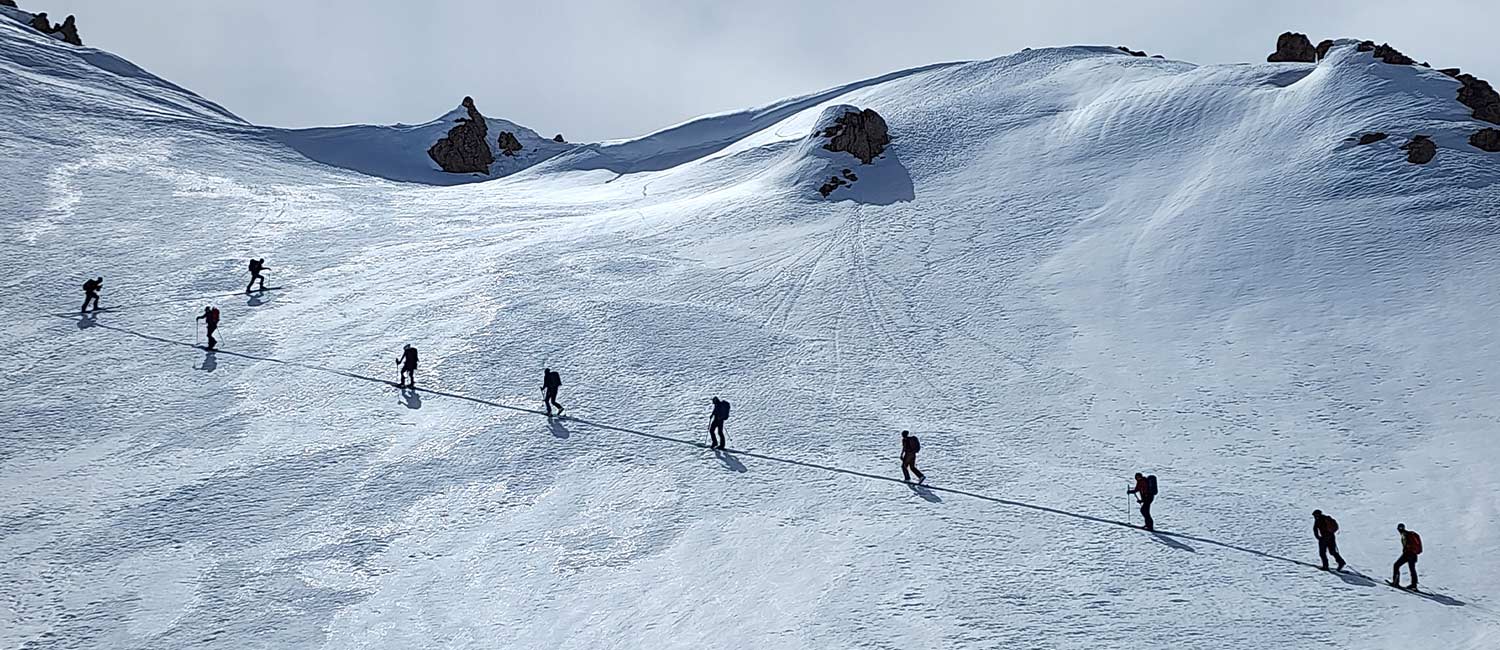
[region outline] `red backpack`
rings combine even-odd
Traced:
[[[1422,542],[1420,537],[1415,531],[1406,531],[1410,552],[1414,555],[1420,555],[1423,550]]]

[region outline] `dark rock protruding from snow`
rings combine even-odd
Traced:
[[[884,151],[885,147],[891,142],[885,120],[877,113],[870,109],[858,111],[852,109],[838,117],[834,124],[824,129],[820,135],[831,141],[823,146],[826,150],[849,153],[860,159],[863,164],[869,164]]]
[[[1359,52],[1366,52],[1373,51],[1376,47],[1373,41],[1362,41],[1357,45],[1356,50]]]
[[[1267,57],[1267,62],[1294,62],[1315,63],[1319,57],[1318,52],[1312,44],[1307,35],[1293,32],[1285,32],[1277,38],[1276,51]]]
[[[1325,39],[1318,44],[1315,49],[1315,53],[1318,60],[1324,59],[1335,43],[1332,39]]]
[[[1373,48],[1374,57],[1388,64],[1397,65],[1411,65],[1416,64],[1414,60],[1387,44],[1382,44]]]
[[[1457,78],[1461,73],[1461,68],[1444,68],[1437,71],[1445,75],[1453,78]]]
[[[514,156],[524,148],[514,134],[508,131],[501,131],[497,140],[497,145],[503,155],[508,156]]]
[[[560,132],[553,137],[553,141],[559,143],[564,143],[566,142],[563,135]]]
[[[34,14],[30,22],[30,26],[37,31],[48,34],[52,33],[54,29],[48,17],[48,13],[42,12]]]
[[[1366,145],[1386,139],[1388,135],[1382,132],[1371,132],[1361,135],[1358,141],[1358,145]]]
[[[487,143],[487,125],[483,116],[476,108],[471,97],[464,97],[462,105],[467,111],[467,117],[459,118],[456,125],[441,139],[429,148],[428,154],[446,173],[487,173],[495,158]]]
[[[1141,51],[1133,50],[1125,46],[1116,46],[1121,51],[1136,57],[1147,57],[1147,52]]]
[[[14,0],[0,0],[0,6],[8,7],[13,8],[18,8]]]
[[[83,45],[77,29],[74,15],[67,16],[62,24],[56,28],[56,32],[60,34],[65,42],[77,46]]]
[[[1500,152],[1500,130],[1492,128],[1484,128],[1472,135],[1469,141],[1471,145],[1484,151],[1489,152]]]
[[[1500,94],[1486,81],[1469,74],[1457,74],[1455,78],[1463,84],[1458,93],[1458,100],[1472,109],[1475,118],[1500,125]]]
[[[1435,157],[1437,150],[1436,144],[1427,135],[1416,135],[1407,143],[1400,147],[1408,153],[1407,161],[1416,164],[1425,164],[1431,161]]]

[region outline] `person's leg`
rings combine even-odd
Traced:
[[[723,435],[723,422],[720,420],[715,420],[710,423],[711,448],[723,448],[724,444]]]
[[[1338,550],[1336,538],[1333,534],[1325,535],[1329,551],[1337,563],[1336,569],[1342,570],[1346,563],[1342,558]],[[1325,558],[1324,564],[1326,567],[1327,563]]]
[[[903,480],[909,483],[911,479],[909,470],[912,468],[910,457],[903,455],[901,459],[901,468],[903,476]]]
[[[1391,583],[1395,584],[1399,584],[1399,575],[1401,567],[1407,560],[1407,556],[1404,552],[1393,565],[1393,571]]]
[[[1329,570],[1328,559],[1328,554],[1329,546],[1327,537],[1325,536],[1318,539],[1318,553],[1321,564],[1321,569],[1325,570]]]
[[[251,293],[255,281],[255,277],[253,274],[252,277],[245,289],[245,293]]]
[[[1417,557],[1414,555],[1409,555],[1408,566],[1411,577],[1410,587],[1414,589],[1417,587],[1418,583],[1417,568],[1416,570]]]
[[[90,295],[86,294],[86,298],[80,308],[80,312],[87,311],[90,301],[94,298]]]
[[[1151,507],[1153,500],[1152,498],[1146,498],[1142,500],[1140,511],[1142,515],[1144,523],[1144,528],[1147,530],[1154,530],[1154,521],[1151,515]]]
[[[925,481],[925,474],[915,465],[916,458],[916,454],[912,454],[909,461],[911,465],[911,472],[916,475],[919,483]]]

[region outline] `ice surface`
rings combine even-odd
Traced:
[[[421,161],[437,124],[282,131],[245,124],[215,105],[97,50],[73,48],[0,18],[0,203],[6,397],[0,404],[0,648],[101,648],[1494,648],[1497,642],[1497,405],[1500,158],[1462,144],[1476,125],[1454,98],[1457,82],[1426,69],[1383,65],[1345,45],[1320,64],[1191,65],[1092,47],[1050,49],[910,71],[747,112],[714,116],[630,141],[581,145],[495,180],[445,187]],[[880,111],[895,137],[887,155],[868,167],[821,152],[807,135],[824,108],[841,103]],[[1423,534],[1422,596],[1382,586],[1398,550],[1397,521]],[[1342,552],[1359,574],[1319,573],[1308,513],[1316,507],[1339,518]],[[1125,479],[1139,469],[1161,477],[1157,536],[1133,529]],[[927,489],[899,484],[898,431],[921,435]],[[701,449],[711,394],[733,401],[726,454]],[[193,316],[208,302],[223,309],[222,352],[194,349]],[[541,367],[561,370],[569,420],[539,416]],[[417,393],[395,390],[396,357],[405,342],[421,348]],[[1420,132],[1441,146],[1431,165],[1408,165],[1398,145]],[[103,313],[78,318],[82,280],[104,275]],[[248,257],[266,257],[271,293],[242,295]],[[845,165],[862,180],[824,200],[812,181]],[[1363,147],[1347,139],[1372,129],[1394,137]]]

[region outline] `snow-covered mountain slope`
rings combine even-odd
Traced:
[[[1479,124],[1453,99],[1458,82],[1424,68],[1384,65],[1344,42],[1321,63],[1210,66],[1126,56],[1110,48],[1053,48],[900,74],[765,115],[722,116],[700,136],[578,148],[498,180],[450,187],[396,183],[310,161],[273,130],[247,125],[160,81],[86,65],[78,50],[0,20],[0,151],[5,369],[0,432],[0,646],[45,648],[570,647],[1492,648],[1500,638],[1497,476],[1497,201],[1500,158],[1464,144]],[[845,105],[876,109],[890,126],[893,144],[871,166],[823,149],[812,133]],[[1423,534],[1421,595],[1381,585],[1398,553],[1397,521]],[[1319,573],[1309,512],[1334,514],[1352,574]],[[1134,470],[1160,476],[1156,535],[1141,531],[1123,488]],[[896,457],[901,428],[921,436],[928,487],[903,486]],[[702,449],[710,395],[731,399],[727,454]],[[569,420],[538,414],[541,367],[561,370]],[[194,316],[209,302],[223,309],[220,352],[194,348]],[[396,391],[396,355],[408,341],[422,350],[417,392]],[[239,294],[250,257],[266,257],[273,292]],[[80,283],[104,275],[103,312],[79,318]],[[1423,133],[1441,147],[1431,164],[1408,164],[1400,144]],[[846,166],[860,179],[822,198],[813,182]],[[1369,130],[1392,137],[1363,147],[1346,140]]]

